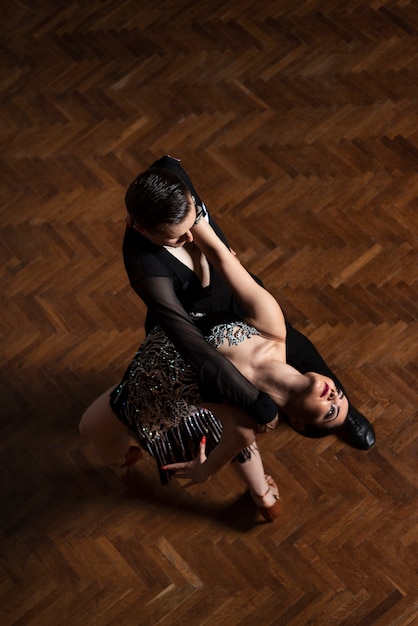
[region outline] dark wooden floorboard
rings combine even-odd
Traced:
[[[417,3],[404,0],[342,2],[238,0],[232,3],[202,0],[55,2],[24,0],[3,6],[1,24],[0,196],[1,304],[1,509],[0,612],[2,626],[271,625],[409,626],[418,622],[417,535],[417,442],[418,40]],[[273,525],[263,523],[233,472],[228,469],[208,483],[183,492],[176,483],[163,489],[151,459],[139,463],[127,485],[115,478],[78,434],[77,423],[87,405],[120,377],[143,336],[144,308],[129,286],[121,260],[125,188],[135,175],[165,153],[179,157],[247,268],[260,276],[282,305],[294,325],[310,337],[343,380],[354,402],[374,424],[378,442],[370,452],[355,451],[334,437],[309,441],[283,426],[260,442],[267,471],[278,479],[283,503],[281,518]]]

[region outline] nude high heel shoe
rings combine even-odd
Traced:
[[[267,522],[272,522],[276,520],[279,515],[280,508],[280,504],[279,491],[276,483],[270,476],[266,476],[266,480],[268,485],[267,491],[261,496],[251,493],[253,499],[257,506],[258,510],[263,517]],[[274,496],[275,500],[274,504],[269,506],[264,506],[264,498],[270,493]]]
[[[129,472],[129,468],[137,462],[142,458],[142,453],[141,449],[137,446],[129,446],[129,448],[125,456],[125,463],[121,465],[119,464],[112,464],[111,466],[112,470],[116,473],[119,478],[125,478]]]

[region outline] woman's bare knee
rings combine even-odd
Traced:
[[[84,437],[95,439],[106,439],[116,435],[125,429],[124,425],[120,422],[110,407],[109,396],[114,387],[107,391],[96,399],[86,410],[83,414],[79,424],[79,432]]]

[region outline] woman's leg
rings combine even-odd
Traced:
[[[119,467],[123,466],[127,460],[126,456],[130,447],[131,437],[128,430],[117,418],[110,407],[109,398],[110,392],[115,388],[112,387],[94,401],[83,415],[79,425],[79,430],[82,435],[90,439],[96,451],[103,461],[108,465]]]
[[[250,457],[242,463],[235,459],[230,463],[240,478],[249,489],[252,497],[264,517],[272,522],[278,514],[278,490],[277,486],[271,477],[265,475],[263,463],[255,438],[256,434],[255,423],[251,416],[245,411],[237,407],[214,403],[205,403],[205,408],[211,411],[223,424],[221,441],[208,456],[208,462],[218,452],[221,447],[226,444],[226,451],[223,455],[223,461],[229,457],[226,452],[230,452],[235,448],[229,459],[237,454],[239,449],[246,448],[250,450]],[[219,463],[217,469],[223,467]]]
[[[234,460],[231,464],[239,477],[248,487],[253,498],[257,505],[263,507],[271,507],[277,502],[278,496],[278,492],[277,487],[271,477],[265,475],[264,467],[259,450],[255,442],[251,447],[251,457],[243,463]]]

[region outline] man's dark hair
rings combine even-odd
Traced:
[[[129,185],[125,197],[125,203],[128,213],[133,219],[135,223],[151,231],[156,230],[160,224],[177,224],[183,221],[190,211],[190,192],[182,180],[173,174],[157,168],[151,168],[141,174]]]

